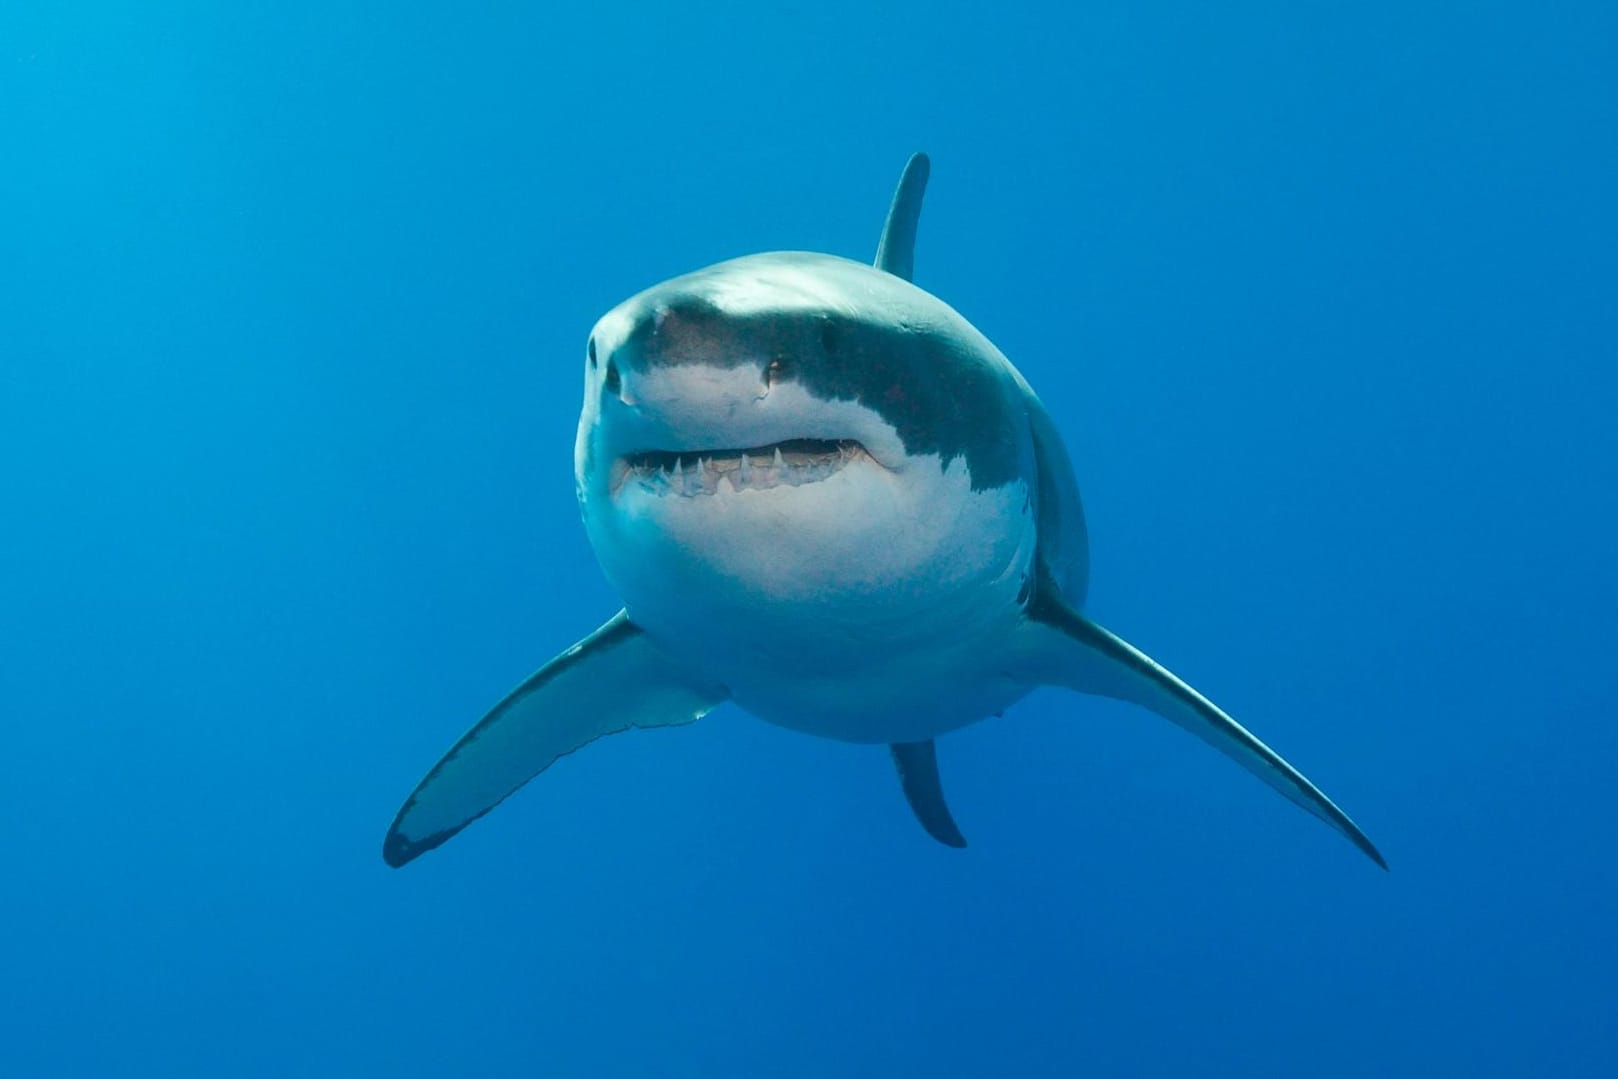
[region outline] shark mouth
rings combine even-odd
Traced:
[[[630,454],[620,459],[615,492],[632,483],[653,494],[693,496],[718,494],[723,483],[732,491],[768,489],[781,486],[800,486],[824,480],[858,459],[872,459],[860,443],[853,440],[795,439],[755,448],[672,451],[651,450]]]

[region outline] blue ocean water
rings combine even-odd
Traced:
[[[1610,792],[1618,755],[1618,210],[1618,15],[1610,4],[964,4],[935,2],[650,6],[65,3],[0,9],[0,782],[0,1075],[508,1076],[1607,1075],[1618,1073],[1618,848]],[[673,274],[756,249],[805,248],[869,258],[900,166],[918,148],[934,159],[916,277],[993,337],[1036,386],[1072,450],[1091,524],[1092,611],[1211,695],[1323,785],[1381,846],[1389,873],[1183,732],[1129,707],[1049,691],[940,743],[944,780],[970,849],[933,844],[909,816],[883,751],[791,735],[726,708],[690,728],[622,735],[572,756],[452,843],[398,872],[381,862],[380,839],[402,797],[461,730],[520,678],[617,609],[578,524],[570,468],[585,333],[620,298]]]

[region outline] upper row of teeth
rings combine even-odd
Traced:
[[[747,479],[753,467],[772,467],[777,470],[789,467],[780,448],[775,447],[772,459],[760,458],[753,460],[745,452],[734,457],[717,458],[693,457],[692,471],[701,474],[710,470],[718,472],[737,471],[742,479]],[[659,471],[676,478],[682,477],[686,470],[684,457],[676,456],[672,465],[660,467],[651,463],[636,465],[637,471],[647,473]],[[826,453],[792,467],[806,467],[822,460],[831,458],[832,454]],[[839,460],[846,459],[853,451],[843,446],[838,446],[835,455]]]

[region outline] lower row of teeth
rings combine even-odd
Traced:
[[[717,493],[722,483],[732,490],[768,488],[782,484],[796,486],[823,480],[842,468],[854,451],[842,450],[835,454],[820,455],[804,460],[787,460],[778,448],[771,458],[740,456],[723,458],[679,458],[668,468],[645,464],[634,466],[631,475],[645,489],[657,494],[670,493],[690,495]]]

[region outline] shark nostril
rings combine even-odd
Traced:
[[[615,361],[609,360],[607,364],[604,379],[604,385],[608,392],[615,394],[621,393],[621,378]]]
[[[598,360],[597,355],[597,348],[595,338],[591,337],[588,342],[587,349],[588,362],[592,370],[596,368]]]

